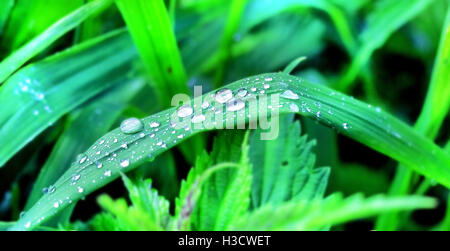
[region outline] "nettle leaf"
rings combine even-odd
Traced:
[[[2,108],[0,115],[0,142],[9,142],[0,148],[0,167],[4,165],[12,156],[44,130],[55,122],[66,113],[108,88],[122,82],[127,81],[134,68],[133,63],[137,58],[137,53],[128,34],[122,29],[71,48],[34,64],[30,65],[13,75],[0,89],[0,101]]]
[[[294,123],[294,115],[280,116],[279,131],[279,136],[274,140],[262,140],[259,138],[262,130],[256,130],[252,135],[250,142],[250,159],[253,166],[252,203],[252,208],[258,208],[265,204],[278,204],[289,200],[310,199],[319,198],[323,196],[327,184],[329,173],[329,168],[320,168],[314,169],[315,157],[311,150],[316,141],[307,141],[307,136],[300,137],[301,132],[300,125],[298,121]]]
[[[406,165],[420,173],[450,188],[450,157],[438,146],[415,131],[409,126],[382,110],[332,90],[324,86],[312,84],[300,78],[283,73],[269,73],[246,78],[230,84],[216,93],[209,93],[185,102],[182,106],[169,109],[140,120],[135,118],[124,121],[121,126],[102,137],[76,160],[71,167],[53,186],[52,192],[45,195],[18,221],[13,230],[22,230],[31,229],[47,220],[67,206],[119,177],[121,172],[126,172],[135,169],[141,164],[178,144],[187,138],[197,133],[214,129],[223,129],[226,125],[242,128],[248,123],[252,124],[259,118],[267,118],[278,114],[296,113],[316,120]],[[254,108],[256,99],[259,103],[256,109],[250,109],[250,105]],[[75,181],[73,177],[79,177]]]
[[[247,139],[243,139],[243,133],[236,133],[236,131],[230,131],[222,134],[214,140],[214,145],[210,156],[204,155],[198,158],[196,164],[196,173],[200,172],[203,173],[208,169],[216,165],[231,162],[239,164],[237,168],[231,168],[220,170],[211,175],[202,185],[201,190],[201,194],[193,206],[193,211],[190,219],[193,230],[203,231],[206,230],[214,230],[218,231],[223,230],[238,217],[245,213],[248,209],[250,200],[251,176],[251,167],[247,156],[248,152]]]
[[[340,193],[336,193],[325,199],[316,199],[311,201],[305,200],[284,203],[278,206],[268,205],[262,207],[248,214],[229,229],[234,230],[247,230],[258,231],[269,230],[273,231],[282,230],[303,230],[307,231],[314,230],[320,230],[327,226],[339,224],[350,221],[374,216],[384,212],[396,210],[409,210],[434,208],[437,202],[431,198],[419,196],[393,197],[388,197],[381,195],[365,198],[360,194],[354,195],[344,199]]]
[[[109,231],[118,231],[116,230],[129,231],[162,230],[168,226],[171,217],[169,213],[169,202],[164,198],[158,195],[157,191],[151,188],[152,181],[150,179],[144,180],[141,178],[131,179],[124,175],[121,175],[129,194],[132,204],[130,207],[124,199],[113,200],[107,195],[103,195],[99,197],[98,201],[101,207],[106,211],[95,216],[89,224],[96,230]]]

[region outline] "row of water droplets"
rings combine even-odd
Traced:
[[[167,148],[167,143],[174,144],[185,137],[185,133],[192,132],[191,125],[186,123],[179,127],[171,121],[171,114],[163,112],[144,119],[130,118],[123,121],[120,126],[120,129],[109,134],[96,142],[86,153],[80,154],[77,158],[75,165],[77,169],[72,176],[67,178],[79,194],[86,192],[82,184],[86,185],[88,181],[81,182],[83,179],[83,172],[87,167],[98,169],[102,169],[102,174],[98,179],[111,178],[114,174],[112,169],[105,169],[103,170],[105,163],[113,163],[110,166],[121,168],[127,168],[133,163],[145,158],[151,158]],[[225,106],[225,112],[234,112],[243,110],[246,106],[245,100],[250,97],[265,94],[267,90],[271,88],[272,81],[277,80],[275,76],[264,75],[245,79],[241,83],[241,88],[231,88],[237,90],[233,92],[230,88],[224,88],[214,93],[205,95],[204,97],[210,97],[201,102],[200,113],[196,112],[198,107],[194,105],[188,104],[183,105],[177,108],[174,113],[176,117],[183,119],[184,122],[189,121],[193,124],[197,124],[205,121],[205,113],[210,112],[223,112],[221,111],[215,111],[218,104]],[[285,99],[290,100],[299,100],[299,95],[304,96],[303,92],[297,93],[287,88],[288,84],[279,81],[279,89],[282,90],[280,96]],[[300,109],[295,102],[290,102],[289,109],[293,112],[299,112]],[[53,194],[57,188],[53,185],[43,190],[47,194]],[[53,208],[59,208],[65,201],[58,200],[53,203]],[[121,152],[125,152],[126,157],[120,158]],[[343,123],[343,128],[347,129],[349,124]],[[319,110],[315,116],[320,117],[321,113]],[[72,203],[71,199],[67,197],[67,203]],[[96,184],[95,178],[89,181]],[[310,108],[302,106],[302,110]],[[292,79],[288,79],[287,82],[292,82]],[[141,144],[139,148],[134,146]],[[29,226],[29,221],[25,226]]]

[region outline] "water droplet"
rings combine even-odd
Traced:
[[[125,143],[120,146],[124,149],[127,149],[128,147],[129,146]]]
[[[225,103],[233,97],[233,94],[231,90],[227,88],[224,88],[224,89],[217,91],[215,95],[215,100],[220,103]]]
[[[150,123],[150,127],[153,128],[159,127],[161,125],[159,124],[161,123],[154,121]]]
[[[60,202],[55,202],[53,205],[54,208],[58,208],[60,206],[59,203]]]
[[[184,105],[180,107],[179,107],[177,111],[177,115],[178,117],[183,118],[189,116],[193,113],[193,110],[191,106],[189,105]]]
[[[24,225],[26,229],[27,228],[30,228],[31,224],[31,222],[29,221]]]
[[[87,156],[85,155],[81,155],[83,156],[79,156],[81,157],[79,161],[79,164],[83,164],[87,159]]]
[[[96,162],[96,167],[100,169],[101,168],[103,167],[103,164],[100,162]]]
[[[299,108],[296,104],[292,103],[293,104],[290,104],[289,108],[291,109],[289,110],[296,113],[299,112]]]
[[[143,130],[143,124],[140,119],[134,118],[130,118],[123,121],[120,126],[121,131],[126,134],[133,134]]]
[[[123,159],[125,160],[120,161],[120,166],[126,168],[124,167],[128,167],[130,163],[131,162],[127,159]]]
[[[245,102],[240,99],[236,99],[234,98],[227,102],[227,103],[226,107],[227,111],[231,112],[240,110],[244,108],[245,106]]]
[[[348,128],[348,123],[343,123],[342,125],[345,130],[349,129]]]
[[[106,140],[101,140],[99,143],[99,145],[102,145],[105,141]]]
[[[250,89],[253,93],[254,92],[257,90],[255,87],[251,87]]]
[[[269,82],[273,80],[271,77],[266,77],[264,80]]]
[[[211,104],[207,101],[204,101],[201,106],[202,109],[207,109],[210,105]]]
[[[202,114],[198,114],[200,115],[194,115],[191,120],[192,123],[199,123],[205,120],[205,116]]]
[[[281,95],[281,97],[289,99],[293,99],[294,100],[299,99],[299,98],[298,94],[297,94],[290,90],[288,90],[284,91]]]
[[[109,177],[111,176],[111,170],[108,170],[104,172],[104,176]]]
[[[264,83],[263,88],[266,89],[270,88],[270,85],[269,84],[265,84]]]
[[[316,114],[317,117],[319,118],[321,114],[321,112],[319,110]]]
[[[49,186],[47,193],[51,194],[51,193],[55,192],[56,189],[55,186],[51,185],[52,186]]]
[[[79,180],[81,176],[80,174],[77,174],[72,177],[72,182],[75,182]]]
[[[241,97],[241,98],[246,96],[248,92],[247,91],[245,88],[242,88],[238,90],[237,95],[237,96]]]
[[[78,187],[77,189],[79,193],[83,193],[84,191],[85,190],[81,187]]]

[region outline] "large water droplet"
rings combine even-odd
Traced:
[[[191,115],[193,112],[193,110],[191,106],[189,105],[184,105],[180,107],[179,107],[177,111],[177,116],[181,118],[187,117]]]
[[[220,103],[225,103],[233,97],[233,94],[231,90],[227,88],[224,88],[224,89],[217,91],[215,95],[215,100]]]
[[[299,99],[299,98],[298,94],[297,94],[290,90],[288,90],[284,91],[281,95],[281,97],[289,99],[293,99],[294,100]]]
[[[143,124],[140,119],[134,118],[130,118],[123,121],[120,126],[121,131],[126,134],[133,134],[143,130]]]
[[[228,102],[227,103],[226,107],[227,111],[234,112],[232,111],[237,111],[243,109],[245,106],[245,102],[239,99],[236,99],[234,98]]]

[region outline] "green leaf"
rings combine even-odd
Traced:
[[[279,108],[279,114],[296,113],[316,120],[404,164],[422,174],[450,188],[450,157],[438,146],[416,132],[409,126],[380,109],[334,91],[324,86],[312,84],[299,78],[282,73],[268,73],[247,78],[227,85],[228,90],[222,90],[216,98],[220,101],[230,91],[236,95],[241,88],[247,90],[246,96],[239,97],[245,106],[235,100],[228,102],[224,111],[225,104],[215,101],[214,95],[210,93],[195,98],[182,106],[169,109],[140,120],[132,120],[133,131],[115,129],[101,138],[83,154],[54,185],[55,191],[42,197],[17,223],[13,230],[31,229],[42,222],[42,217],[46,220],[59,211],[69,205],[69,201],[75,201],[112,181],[119,176],[119,172],[126,172],[134,169],[147,160],[158,155],[196,133],[209,130],[223,128],[227,125],[242,128],[248,123],[253,124],[258,118],[277,117],[277,108]],[[207,119],[200,123],[191,124],[193,114],[199,115],[200,111]],[[71,185],[73,175],[81,175],[75,186]],[[211,105],[204,109],[200,109],[203,98]],[[254,110],[257,99],[259,102],[258,109]],[[80,194],[78,187],[82,187],[84,192]],[[195,113],[190,109],[195,104]],[[100,163],[102,168],[96,168]]]
[[[253,210],[266,204],[271,204],[276,205],[289,200],[298,200],[302,199],[309,200],[322,197],[325,191],[329,174],[329,168],[320,168],[314,169],[315,156],[311,151],[316,141],[307,141],[306,136],[300,137],[301,131],[299,122],[294,122],[294,115],[280,116],[279,135],[275,140],[260,140],[261,129],[257,130],[252,134],[250,142],[250,159],[253,166],[252,203]]]
[[[9,142],[0,149],[0,166],[4,165],[13,155],[45,129],[56,121],[64,114],[108,88],[126,80],[127,76],[133,68],[132,62],[138,57],[127,33],[118,31],[79,45],[34,64],[28,66],[11,77],[0,89],[0,102],[4,108],[0,116],[0,142]]]
[[[225,230],[229,224],[246,212],[248,210],[250,199],[251,177],[251,167],[247,156],[248,152],[247,139],[243,139],[242,133],[230,132],[226,132],[214,140],[214,145],[210,156],[204,155],[198,158],[196,164],[196,173],[203,173],[209,168],[215,165],[228,162],[233,162],[237,164],[238,168],[228,169],[224,169],[216,172],[203,183],[200,196],[195,203],[191,218],[192,229],[199,231],[212,230],[216,231]]]
[[[111,4],[112,0],[97,0],[81,7],[63,18],[51,26],[49,28],[12,54],[0,63],[0,84],[2,83],[13,73],[29,60],[50,45],[56,40],[69,31],[74,28],[91,15]]]
[[[318,199],[310,201],[304,200],[293,202],[288,202],[276,207],[272,205],[268,205],[248,214],[244,217],[236,224],[231,227],[232,230],[252,230],[265,231],[269,230],[273,231],[284,230],[320,230],[330,225],[334,225],[365,218],[371,217],[381,213],[390,211],[435,208],[436,202],[434,199],[420,196],[413,196],[392,198],[381,195],[365,198],[359,194],[344,199],[341,194],[337,193],[332,195],[325,199]]]
[[[356,52],[348,69],[343,75],[338,84],[337,89],[345,92],[349,88],[356,78],[361,70],[369,61],[374,51],[383,45],[390,36],[393,33],[427,7],[433,0],[398,0],[394,1],[390,0],[382,0],[375,3],[375,9],[368,16],[366,22],[367,27],[359,36],[360,45]]]

